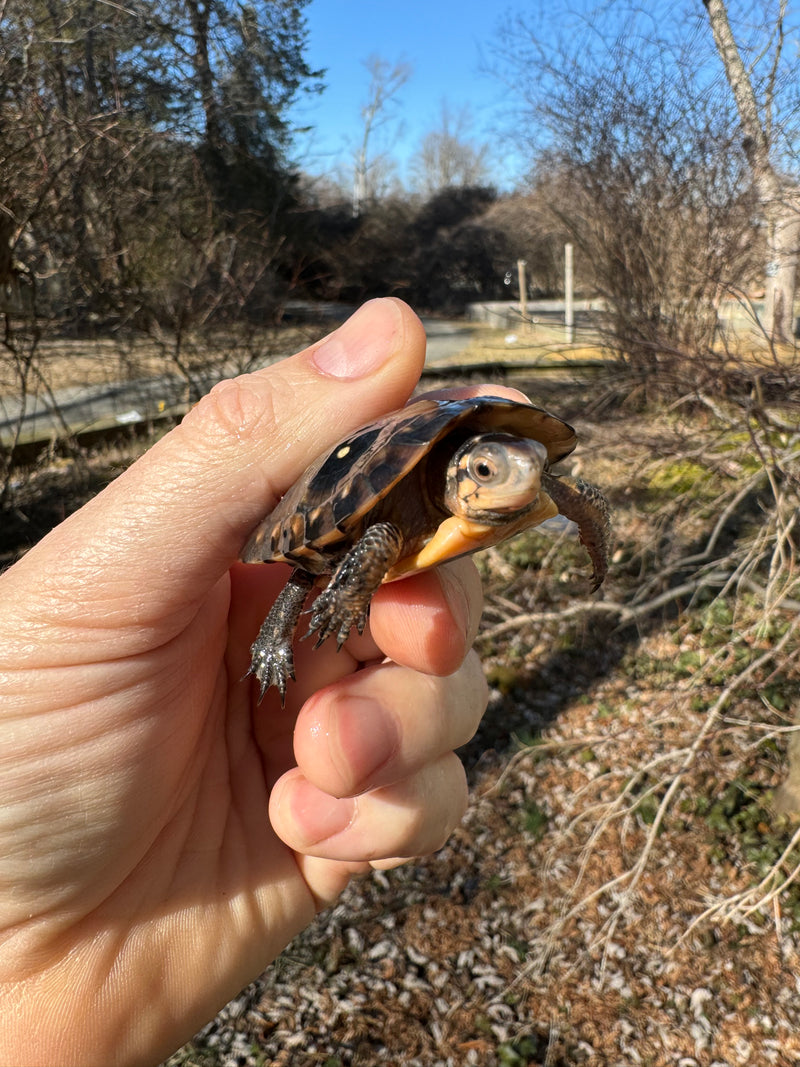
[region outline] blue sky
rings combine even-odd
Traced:
[[[315,126],[312,140],[299,142],[305,168],[313,173],[330,172],[348,161],[351,150],[363,131],[359,110],[367,98],[370,76],[363,62],[374,53],[391,62],[408,61],[413,67],[413,73],[398,95],[394,115],[403,122],[400,133],[396,122],[382,130],[380,136],[393,135],[391,144],[380,145],[393,151],[403,166],[425,134],[439,125],[443,99],[454,112],[468,104],[473,121],[472,136],[481,141],[488,140],[506,105],[504,86],[481,70],[490,54],[492,39],[508,7],[488,0],[313,0],[305,10],[309,31],[308,62],[314,68],[327,68],[325,92],[294,113],[297,120]],[[503,184],[504,161],[498,157],[495,181]]]
[[[491,142],[492,183],[501,188],[512,188],[527,170],[524,154],[515,157],[510,139],[497,136],[498,131],[512,129],[516,101],[512,90],[487,73],[500,26],[519,14],[543,41],[578,51],[598,45],[590,13],[600,12],[600,34],[624,32],[647,42],[671,41],[677,53],[698,33],[695,42],[714,77],[719,76],[719,66],[700,0],[652,0],[651,4],[621,3],[613,0],[464,0],[312,0],[304,10],[309,31],[308,63],[325,71],[326,91],[295,109],[294,122],[314,126],[312,137],[298,140],[295,154],[301,167],[312,174],[329,174],[343,180],[352,175],[352,153],[363,132],[360,110],[368,95],[370,76],[363,62],[374,54],[390,62],[407,61],[414,71],[399,93],[393,114],[403,123],[387,123],[371,143],[371,154],[388,150],[398,162],[400,179],[407,179],[407,163],[425,134],[440,127],[443,100],[455,115],[466,105],[473,119],[471,136],[480,143]],[[779,0],[729,0],[728,7],[736,35],[760,54],[764,37],[752,23],[753,12],[767,11],[767,22],[773,19]],[[783,58],[797,43],[787,40]],[[529,59],[534,68],[539,58],[532,52]]]

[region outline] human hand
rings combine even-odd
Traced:
[[[296,655],[298,682],[290,687],[284,711],[274,691],[258,706],[255,680],[246,679],[250,644],[288,568],[236,562],[251,529],[315,456],[353,428],[406,402],[425,358],[423,328],[405,305],[391,300],[370,303],[325,342],[262,372],[221,383],[170,433],[101,494],[61,525],[0,578],[0,1015],[0,1057],[5,1064],[153,1063],[180,1045],[263,968],[358,873],[435,850],[458,823],[467,800],[463,768],[452,750],[472,737],[485,704],[485,684],[471,645],[480,611],[480,588],[472,563],[462,560],[381,588],[374,598],[369,628],[337,654],[332,641],[317,649],[302,641]]]

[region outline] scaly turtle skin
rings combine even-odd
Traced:
[[[593,590],[600,586],[606,573],[610,528],[607,503],[597,488],[549,474],[549,467],[571,453],[578,442],[571,426],[539,408],[489,395],[460,400],[421,399],[362,428],[321,456],[253,532],[241,556],[245,562],[284,561],[296,568],[268,615],[252,647],[251,671],[260,682],[260,697],[274,684],[284,700],[287,680],[294,677],[292,638],[309,590],[320,575],[333,576],[312,604],[310,628],[320,643],[334,633],[340,648],[353,626],[363,632],[372,596],[380,585],[497,543],[560,513],[575,522],[594,567]]]

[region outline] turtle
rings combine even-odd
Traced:
[[[294,633],[312,585],[331,577],[310,608],[309,635],[315,634],[317,646],[334,634],[340,649],[353,627],[363,633],[372,596],[381,585],[498,543],[561,513],[575,523],[593,565],[592,590],[598,589],[606,574],[610,531],[609,508],[601,492],[592,485],[552,475],[550,467],[571,453],[578,441],[571,425],[539,406],[483,394],[463,399],[421,398],[360,428],[320,456],[260,523],[246,543],[241,559],[248,563],[281,561],[293,565],[292,574],[271,608],[251,648],[250,673],[259,681],[259,702],[269,687],[276,686],[284,704],[288,678],[295,679],[292,646]]]

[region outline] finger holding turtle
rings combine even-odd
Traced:
[[[299,765],[286,773],[273,787],[269,817],[278,835],[299,854],[351,865],[391,865],[400,859],[425,854],[440,847],[461,819],[468,799],[463,767],[454,750],[474,735],[486,701],[486,687],[477,655],[471,652],[460,669],[446,679],[430,676],[390,663],[361,671],[308,701],[298,717],[295,733],[295,754]]]
[[[307,701],[298,717],[293,751],[299,768],[308,781],[333,797],[357,796],[374,789],[390,786],[415,774],[444,755],[466,744],[475,734],[489,693],[477,655],[471,651],[457,671],[445,678],[430,675],[419,678],[419,672],[393,663],[367,668],[341,682],[333,692],[320,691]]]

